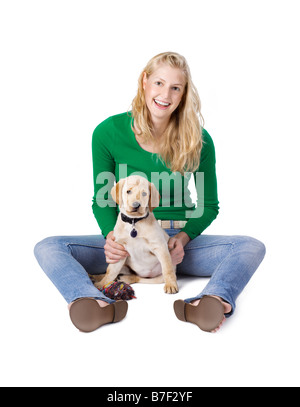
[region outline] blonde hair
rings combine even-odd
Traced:
[[[168,125],[162,137],[163,143],[159,144],[159,156],[173,172],[192,172],[196,171],[200,163],[200,157],[202,146],[202,128],[204,124],[203,116],[201,114],[201,102],[197,90],[193,84],[189,67],[185,58],[177,53],[171,52],[166,52],[153,57],[148,63],[140,75],[138,82],[138,92],[132,103],[132,115],[134,119],[134,126],[133,131],[137,133],[142,139],[146,143],[155,141],[151,129],[152,127],[151,116],[146,104],[143,86],[143,80],[144,72],[149,77],[160,64],[167,64],[171,67],[180,69],[183,73],[186,80],[185,90],[180,103],[176,110],[172,114]]]

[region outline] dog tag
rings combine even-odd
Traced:
[[[133,228],[130,233],[131,237],[134,238],[137,236],[137,230],[134,228]]]

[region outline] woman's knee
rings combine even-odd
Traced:
[[[34,254],[37,260],[38,260],[46,253],[48,253],[59,246],[60,246],[64,243],[65,239],[63,237],[59,236],[51,236],[53,237],[48,237],[44,239],[37,243],[34,247]]]
[[[240,248],[241,252],[246,252],[250,255],[254,257],[261,262],[265,256],[266,252],[266,246],[259,240],[255,238],[247,236],[238,236],[236,242]]]

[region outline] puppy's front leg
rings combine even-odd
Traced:
[[[116,280],[123,266],[126,261],[126,257],[125,259],[121,260],[118,262],[113,264],[109,264],[106,273],[102,279],[101,281],[97,282],[94,284],[96,288],[101,289],[107,284]]]
[[[167,247],[168,246],[164,245],[160,247],[159,247],[154,250],[152,249],[153,253],[154,252],[161,264],[162,270],[162,274],[165,282],[164,291],[169,294],[174,294],[178,292],[178,288],[176,276],[176,268],[172,263],[171,257]]]

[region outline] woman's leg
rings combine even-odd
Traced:
[[[105,260],[104,249],[105,239],[101,235],[90,236],[50,237],[43,240],[36,245],[34,249],[34,253],[41,267],[53,283],[69,304],[79,298],[89,297],[104,301],[108,303],[114,303],[115,301],[106,297],[94,286],[87,274],[105,274],[107,266]]]
[[[232,315],[236,307],[236,299],[245,287],[262,261],[265,255],[265,248],[264,244],[254,238],[243,236],[219,236],[201,235],[188,243],[185,248],[185,256],[183,262],[177,266],[177,273],[193,276],[198,276],[211,277],[203,291],[196,296],[185,300],[186,304],[206,296],[216,296],[221,298],[231,305],[231,311],[225,317]]]

